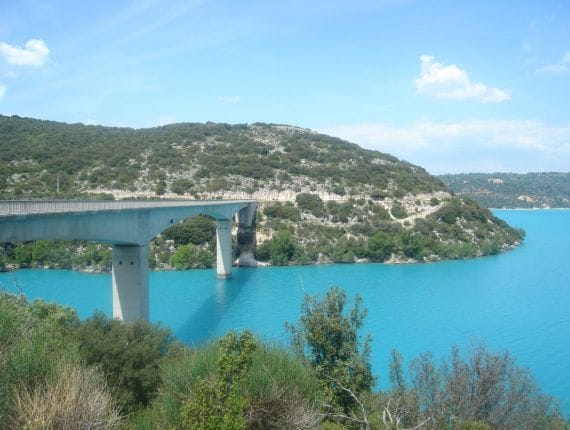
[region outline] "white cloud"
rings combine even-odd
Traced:
[[[535,72],[540,75],[560,75],[570,73],[570,51],[567,51],[558,63],[546,65],[542,67],[536,69]]]
[[[432,173],[480,172],[507,171],[517,172],[538,171],[568,171],[570,167],[570,125],[556,126],[533,120],[467,120],[451,123],[423,121],[404,126],[397,126],[379,122],[339,126],[323,129],[322,132],[346,139],[367,148],[389,153],[424,167]]]
[[[434,57],[426,55],[420,56],[421,68],[421,72],[419,77],[414,82],[417,93],[424,94],[439,98],[452,99],[467,99],[471,98],[476,99],[483,103],[499,103],[510,99],[510,95],[506,92],[497,88],[491,88],[481,83],[471,82],[467,72],[453,64],[449,65],[445,65],[434,61]]]
[[[3,56],[9,64],[14,65],[43,66],[47,60],[50,51],[44,41],[40,39],[31,39],[26,43],[25,48],[10,45],[4,42],[0,43],[0,56]]]
[[[225,103],[232,104],[236,104],[240,102],[240,97],[238,96],[218,96],[218,100]]]
[[[1,103],[3,98],[6,91],[6,87],[4,85],[0,84],[0,103]]]
[[[525,52],[527,52],[527,53],[532,51],[532,45],[529,43],[526,42],[521,45],[521,49]]]
[[[552,65],[547,65],[536,69],[536,73],[540,75],[559,75],[568,73],[570,70],[570,68],[564,64],[550,64]]]

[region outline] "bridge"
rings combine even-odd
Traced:
[[[202,214],[213,218],[216,222],[216,234],[217,254],[216,271],[218,277],[226,278],[231,277],[232,263],[232,220],[237,213],[238,229],[238,244],[241,236],[246,245],[239,258],[240,264],[248,265],[253,259],[253,246],[255,242],[255,228],[254,223],[256,202],[251,200],[145,201],[0,201],[0,242],[21,242],[37,240],[82,240],[108,243],[112,245],[112,271],[113,317],[125,321],[149,318],[148,271],[148,243],[157,235],[169,227],[185,219]]]

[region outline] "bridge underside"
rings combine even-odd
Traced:
[[[149,320],[148,263],[148,242],[168,227],[184,219],[201,214],[208,215],[216,220],[217,263],[216,268],[217,276],[221,278],[231,278],[232,264],[232,217],[238,213],[238,239],[244,236],[244,230],[250,235],[254,232],[255,202],[215,202],[210,204],[169,207],[139,208],[116,210],[25,214],[17,215],[0,216],[0,242],[16,242],[49,239],[74,240],[86,240],[112,243],[112,271],[113,317],[124,321]],[[253,261],[253,246],[244,244],[242,253],[239,257],[240,265],[251,265]]]

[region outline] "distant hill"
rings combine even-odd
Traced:
[[[0,116],[0,198],[18,198],[256,198],[260,203],[257,218],[257,259],[275,264],[331,262],[378,261],[402,262],[462,258],[492,254],[516,245],[522,238],[522,232],[512,228],[473,201],[454,197],[440,179],[430,175],[422,168],[383,153],[364,149],[343,140],[292,126],[269,124],[235,125],[209,123],[201,124],[177,124],[141,130],[53,122],[17,117]],[[203,267],[211,264],[215,244],[211,221],[198,219],[188,221],[155,239],[151,247],[152,264],[158,267]],[[20,250],[18,259],[14,249],[6,250],[4,260],[22,265],[42,264],[33,255],[47,255],[44,266],[62,259],[48,256],[57,246],[43,244],[41,249]],[[108,267],[109,255],[105,247],[94,248],[87,244],[66,260],[72,265],[93,261]],[[61,254],[74,249],[74,245],[64,244]]]
[[[454,192],[462,196],[467,196],[477,201],[485,207],[494,208],[570,208],[570,173],[548,172],[519,174],[511,173],[477,173],[440,175],[439,178]]]

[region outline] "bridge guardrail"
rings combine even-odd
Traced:
[[[187,206],[202,205],[206,203],[211,204],[249,203],[255,201],[245,200],[179,200],[157,201],[99,201],[77,200],[5,200],[0,202],[0,216],[36,214],[71,212],[98,211],[113,210],[136,209],[166,207]]]

